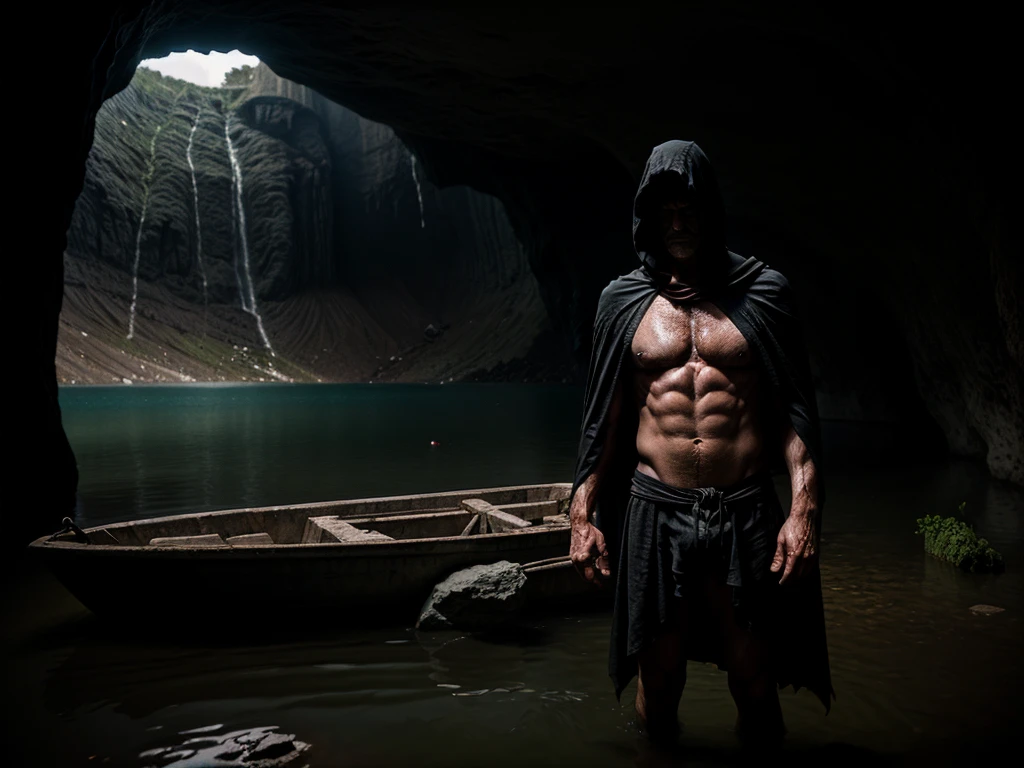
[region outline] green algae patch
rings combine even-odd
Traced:
[[[951,563],[968,572],[989,572],[998,573],[1004,571],[1004,564],[1002,556],[988,544],[987,540],[978,536],[968,523],[955,517],[943,517],[939,515],[929,515],[917,520],[918,528],[915,533],[924,535],[924,548],[926,553]],[[961,503],[958,509],[962,515],[966,503]]]

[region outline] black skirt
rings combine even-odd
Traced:
[[[609,671],[618,697],[637,672],[636,656],[662,628],[677,622],[676,598],[695,595],[694,582],[708,576],[731,587],[735,619],[749,630],[764,634],[778,686],[809,687],[829,710],[832,696],[818,567],[795,582],[778,585],[779,574],[770,571],[779,531],[785,519],[770,473],[764,470],[729,488],[676,489],[636,470],[627,507],[617,571],[610,651]],[[686,658],[726,668],[723,639],[706,600],[689,600],[684,652]]]

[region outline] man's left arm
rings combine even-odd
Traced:
[[[782,571],[780,584],[799,578],[813,567],[818,554],[818,508],[817,471],[806,445],[790,424],[784,439],[784,456],[791,480],[792,500],[790,512],[778,535],[776,552],[771,568],[772,573]]]

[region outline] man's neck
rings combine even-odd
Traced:
[[[701,272],[696,264],[692,264],[682,265],[674,262],[670,270],[671,278],[670,284],[682,284],[696,288],[700,288],[703,282]]]

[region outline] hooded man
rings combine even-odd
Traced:
[[[818,417],[814,392],[793,299],[785,277],[754,258],[743,258],[726,249],[724,206],[708,159],[695,143],[672,140],[652,150],[634,202],[633,239],[642,266],[608,284],[599,301],[571,507],[571,558],[586,578],[600,582],[612,576],[612,564],[617,562],[609,669],[617,695],[638,675],[636,707],[639,723],[652,740],[674,739],[688,660],[709,662],[728,672],[728,686],[738,709],[737,734],[744,743],[778,742],[784,732],[778,687],[809,687],[829,710],[832,697],[817,557],[820,517],[824,502]],[[793,495],[788,515],[783,512],[772,481],[772,470],[789,472]]]

